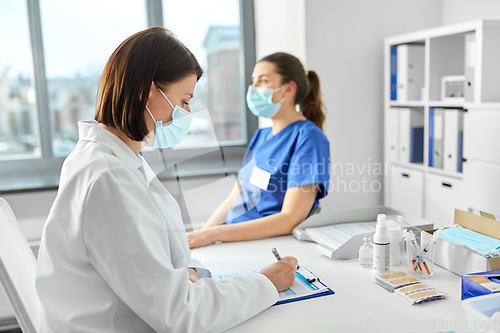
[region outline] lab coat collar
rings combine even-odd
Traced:
[[[125,144],[122,140],[112,133],[103,128],[99,127],[97,121],[78,121],[79,133],[79,139],[83,140],[96,142],[104,145],[111,149],[116,156],[131,168],[134,170],[143,165],[143,160],[132,151],[130,147]]]
[[[139,156],[140,160],[141,159],[144,170],[144,174],[146,179],[146,181],[149,185],[153,180],[157,179],[157,176],[146,161],[143,157],[144,156]]]

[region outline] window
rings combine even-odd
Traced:
[[[191,103],[191,110],[208,110],[211,119],[206,119],[200,124],[206,124],[211,121],[220,146],[245,143],[246,137],[245,114],[244,93],[241,89],[244,85],[242,71],[244,64],[241,57],[240,28],[240,9],[238,0],[187,0],[183,1],[169,0],[163,0],[163,25],[174,33],[193,53],[205,71],[205,76],[201,78],[196,87],[193,99]],[[207,127],[200,126],[192,128],[192,132],[196,131],[196,136],[189,137],[180,145],[191,146],[203,142],[204,138],[203,133]]]
[[[219,145],[228,147],[225,156],[229,166],[239,166],[241,162],[241,149],[229,149],[244,147],[257,127],[257,120],[248,114],[244,97],[255,61],[253,1],[244,0],[187,0],[182,2],[171,0],[96,0],[78,1],[56,0],[0,1],[0,144],[0,191],[52,187],[57,186],[63,160],[74,148],[78,139],[77,121],[94,118],[99,78],[108,58],[116,47],[127,37],[150,26],[163,25],[172,31],[195,55],[207,73],[197,85],[191,105],[191,110],[198,110],[187,137],[178,150],[169,165],[178,160],[187,161],[192,158],[214,150],[205,148],[216,138]],[[190,168],[192,175],[220,172],[220,168],[213,171],[199,170],[198,164]],[[148,152],[154,162],[162,161],[156,152]]]
[[[41,157],[37,120],[35,109],[35,93],[32,78],[32,59],[26,2],[20,1],[5,1],[0,4],[0,61],[0,161],[7,159],[22,159],[28,157]]]
[[[147,28],[145,2],[134,0],[94,0],[78,1],[56,0],[40,0],[42,34],[45,57],[45,67],[52,135],[52,149],[54,156],[65,156],[75,148],[78,137],[77,121],[82,120],[90,120],[94,118],[98,85],[101,74],[109,57],[114,50],[124,39],[137,32]]]

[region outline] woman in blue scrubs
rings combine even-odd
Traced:
[[[328,192],[330,162],[329,143],[322,130],[325,114],[321,99],[319,79],[314,71],[305,71],[298,58],[286,53],[276,53],[265,57],[256,64],[252,76],[252,85],[247,89],[247,105],[254,115],[272,119],[272,126],[257,130],[249,144],[236,184],[227,198],[214,212],[202,229],[188,234],[189,243],[191,248],[204,246],[219,242],[251,240],[281,235],[290,234],[295,227],[306,218]]]

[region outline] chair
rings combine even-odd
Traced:
[[[312,208],[309,213],[305,220],[312,216],[313,215],[320,213],[321,209],[321,208],[319,205],[317,206],[312,207]]]
[[[39,333],[41,324],[41,305],[35,288],[36,260],[10,206],[4,199],[0,198],[0,281],[14,310],[15,316],[23,333]]]

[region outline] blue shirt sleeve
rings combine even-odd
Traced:
[[[295,149],[291,156],[287,180],[287,189],[312,184],[318,184],[318,193],[316,199],[317,201],[327,195],[330,178],[330,153],[329,142],[321,130],[317,130],[307,131],[300,133]]]

